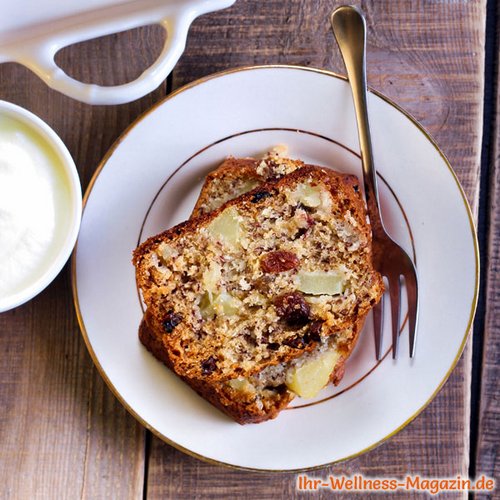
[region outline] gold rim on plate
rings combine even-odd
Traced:
[[[104,371],[96,356],[88,337],[79,304],[76,274],[76,258],[78,247],[78,240],[71,259],[71,278],[74,304],[81,332],[90,355],[101,376],[113,394],[133,417],[142,425],[166,443],[186,454],[211,464],[220,465],[233,469],[257,472],[286,472],[293,473],[316,470],[355,458],[377,447],[398,433],[419,415],[430,403],[442,388],[457,364],[466,345],[472,325],[478,300],[480,264],[478,243],[473,216],[465,194],[455,173],[446,157],[430,134],[417,121],[413,116],[380,92],[370,89],[371,93],[377,96],[401,113],[413,123],[428,140],[440,155],[452,175],[462,198],[469,221],[473,242],[475,258],[475,288],[468,323],[456,356],[446,374],[428,400],[411,416],[402,424],[386,436],[358,452],[334,461],[315,466],[296,469],[262,469],[235,465],[209,458],[194,452],[173,441],[151,426],[136,413],[127,403],[116,389]],[[114,143],[106,153],[97,168],[90,181],[83,198],[83,215],[89,197],[96,181],[107,162],[117,148],[135,126],[151,113],[166,102],[183,92],[213,79],[240,72],[256,70],[275,69],[289,69],[316,73],[347,81],[346,77],[327,70],[291,65],[258,65],[240,67],[219,72],[209,75],[188,84],[176,90],[159,101],[130,124]]]

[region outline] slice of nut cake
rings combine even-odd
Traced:
[[[368,310],[379,299],[383,289],[381,279],[371,266],[370,230],[367,226],[363,202],[351,179],[316,167],[304,167],[271,184],[266,184],[200,218],[187,222],[148,240],[134,254],[138,282],[148,309],[148,326],[162,346],[164,356],[159,356],[156,348],[151,350],[194,387],[215,404],[222,407],[238,421],[259,421],[276,415],[277,411],[266,410],[261,393],[267,390],[281,395],[278,403],[289,400],[289,391],[308,397],[324,386],[333,370],[333,378],[340,376],[342,362],[347,356]],[[240,402],[234,394],[249,396],[260,411],[240,418],[226,401]],[[214,390],[221,383],[230,396],[222,403],[221,389]],[[207,387],[218,395],[207,397]]]

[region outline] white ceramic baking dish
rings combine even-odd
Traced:
[[[189,27],[193,20],[200,15],[231,6],[236,0],[87,0],[83,2],[76,0],[0,0],[0,62],[18,62],[29,68],[52,88],[73,98],[91,104],[119,104],[135,100],[152,91],[167,77],[183,52]],[[159,24],[165,29],[167,35],[163,49],[156,62],[133,81],[122,85],[106,87],[79,82],[69,76],[55,63],[54,56],[64,46],[150,24]]]

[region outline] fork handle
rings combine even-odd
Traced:
[[[352,6],[341,6],[334,11],[331,16],[331,25],[346,67],[349,82],[351,87],[357,121],[358,132],[362,161],[364,186],[369,218],[375,237],[383,228],[380,212],[376,172],[373,161],[371,138],[368,116],[367,105],[366,68],[365,62],[366,50],[366,30],[365,19],[359,10]]]

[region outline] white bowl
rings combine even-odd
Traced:
[[[82,209],[82,198],[80,182],[74,161],[63,142],[49,126],[34,114],[21,107],[4,101],[0,101],[0,119],[7,118],[6,123],[14,121],[18,123],[20,128],[28,129],[37,141],[30,142],[31,148],[46,157],[50,156],[56,160],[52,163],[54,170],[54,179],[58,178],[57,193],[59,200],[59,208],[64,208],[64,216],[55,211],[54,215],[56,222],[53,238],[49,239],[48,248],[40,263],[31,263],[34,267],[20,285],[4,291],[0,294],[0,312],[6,311],[26,302],[38,294],[52,282],[67,261],[75,244],[80,225]],[[8,133],[0,127],[0,134]],[[64,226],[56,225],[64,219]],[[0,162],[2,153],[0,149]]]

